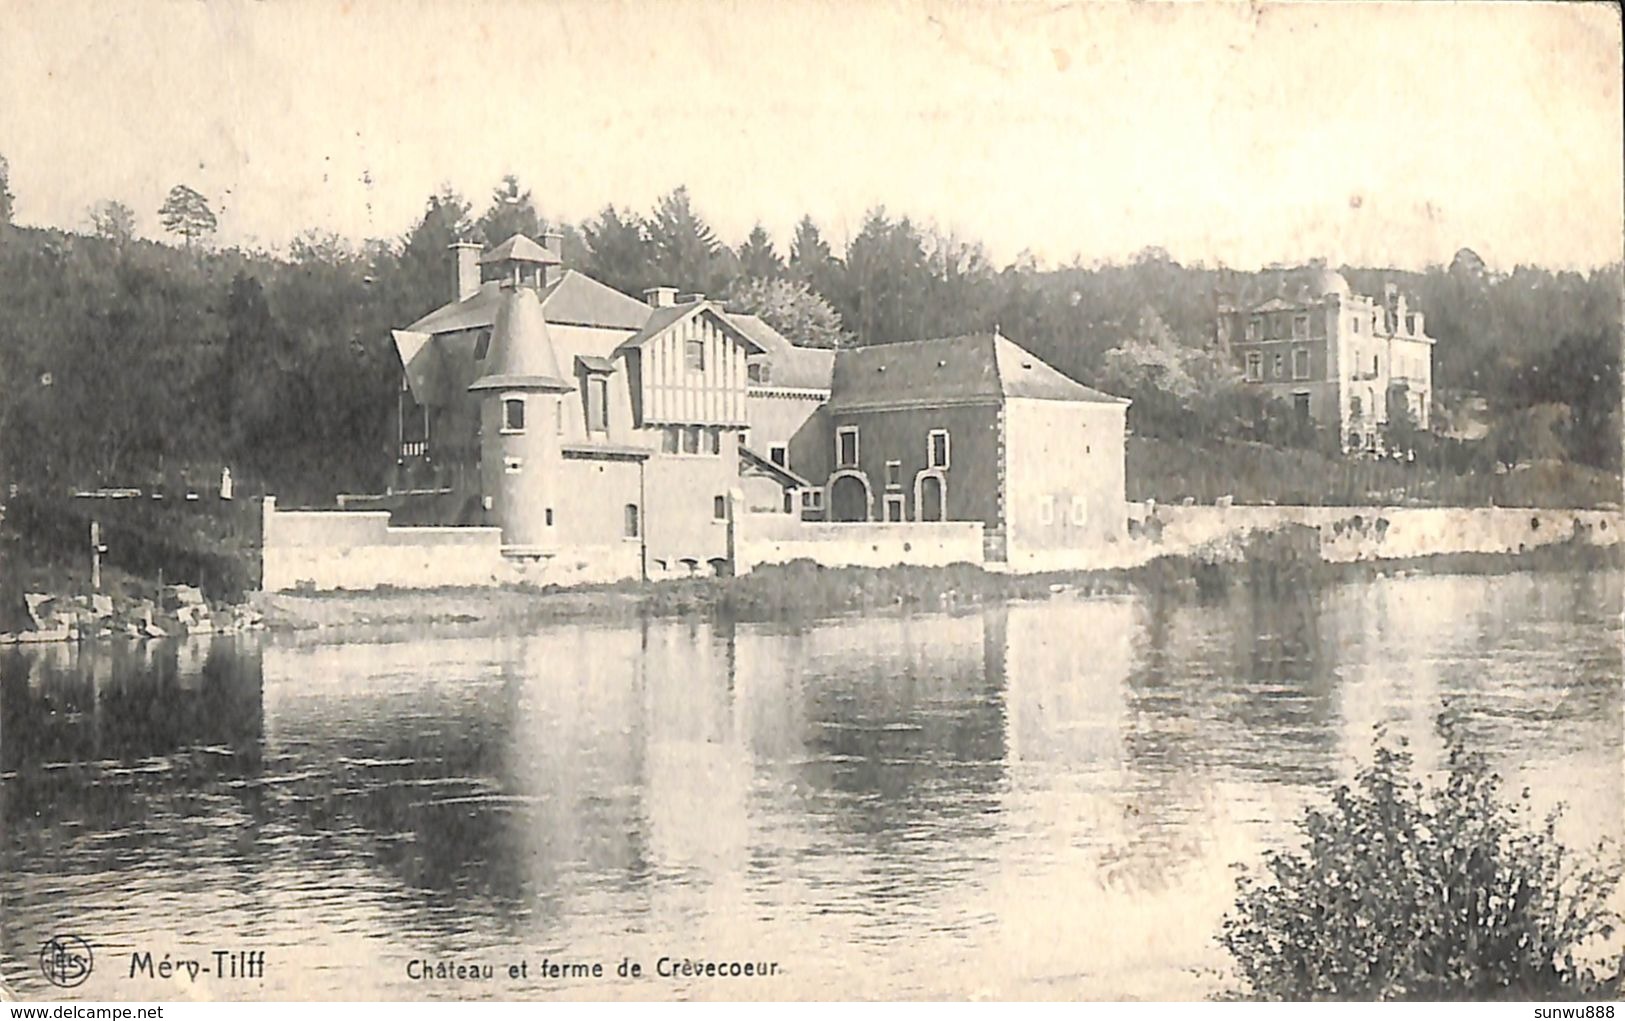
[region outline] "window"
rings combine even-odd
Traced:
[[[1038,513],[1040,523],[1044,525],[1053,525],[1055,520],[1055,501],[1053,496],[1044,496],[1039,504]]]
[[[697,426],[683,427],[683,454],[698,454],[700,449],[700,436],[701,428]]]
[[[474,356],[475,360],[484,360],[488,355],[492,334],[492,330],[486,329],[480,331],[477,335],[474,350]]]
[[[716,521],[725,521],[728,515],[727,498],[722,495],[716,495],[713,500],[713,516]]]
[[[1084,526],[1087,522],[1087,505],[1085,497],[1081,495],[1074,495],[1070,502],[1070,521],[1075,526]]]
[[[1293,324],[1293,336],[1300,339],[1308,336],[1309,326],[1309,316],[1301,314],[1294,317]]]
[[[586,394],[587,402],[587,427],[589,432],[607,432],[608,426],[608,378],[598,375],[591,375],[586,378],[587,388]]]
[[[1246,375],[1249,380],[1260,381],[1263,377],[1263,364],[1262,355],[1258,353],[1249,353],[1246,358]]]
[[[685,342],[685,363],[688,370],[704,372],[705,368],[705,348],[703,339],[690,339]]]
[[[525,430],[525,401],[523,397],[509,397],[503,399],[503,412],[502,433],[519,433]]]
[[[928,437],[928,449],[927,468],[947,469],[950,465],[950,439],[947,430],[930,430]]]
[[[1371,371],[1373,375],[1379,374],[1379,358],[1377,355],[1373,355],[1372,360],[1372,367]]]
[[[1303,348],[1293,350],[1293,378],[1301,380],[1310,378],[1310,352]]]
[[[1285,366],[1285,356],[1281,353],[1276,353],[1273,357],[1273,377],[1277,379],[1283,378]]]
[[[859,453],[859,432],[856,426],[837,428],[836,445],[836,468],[854,468],[858,465]]]
[[[662,429],[662,452],[666,454],[674,454],[679,453],[681,428],[676,426],[667,426]]]
[[[1358,431],[1352,431],[1349,437],[1349,448],[1358,450],[1363,444],[1363,439],[1362,434]]]
[[[1415,314],[1408,314],[1405,318],[1405,327],[1406,333],[1414,336],[1416,333]]]
[[[900,488],[901,484],[901,462],[896,460],[886,461],[885,470],[885,480],[887,488]]]
[[[888,522],[900,522],[904,521],[905,497],[901,494],[887,494],[884,499],[884,520]]]
[[[783,467],[788,467],[788,455],[787,446],[783,444],[772,444],[769,449],[769,459],[771,463]]]
[[[1357,316],[1351,322],[1353,332],[1357,334],[1361,332],[1361,324],[1360,320]]]
[[[1350,404],[1351,414],[1356,417],[1362,415],[1362,401],[1360,395],[1352,395],[1350,399]]]
[[[549,507],[545,509],[545,525],[551,528],[554,524],[554,509]]]
[[[1261,320],[1256,317],[1248,322],[1246,327],[1245,336],[1248,341],[1255,341],[1259,339],[1261,330]]]
[[[721,439],[722,431],[720,427],[711,427],[706,430],[706,452],[712,455],[719,455],[721,452]]]
[[[824,493],[822,487],[811,487],[802,491],[801,495],[802,509],[808,511],[817,511],[822,510]]]
[[[504,471],[508,474],[517,474],[522,471],[523,463],[522,458],[512,457],[504,458]]]
[[[640,518],[639,507],[635,504],[626,504],[624,508],[624,538],[638,538],[640,533]]]
[[[763,384],[770,382],[771,377],[770,364],[763,362],[758,362],[747,365],[747,378],[750,383]]]

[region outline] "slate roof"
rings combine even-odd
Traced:
[[[1233,307],[1240,310],[1265,312],[1286,309],[1319,302],[1328,294],[1335,294],[1344,299],[1352,296],[1351,286],[1341,274],[1322,265],[1311,265],[1294,269],[1265,271],[1247,282],[1235,296]]]
[[[558,280],[543,290],[542,306],[549,322],[562,325],[576,325],[629,330],[640,330],[650,317],[650,306],[574,270],[566,270]],[[463,301],[449,303],[429,313],[408,327],[408,331],[435,334],[458,330],[483,328],[493,326],[500,301],[500,281],[488,281],[473,295]]]
[[[760,386],[792,389],[813,389],[826,391],[830,389],[835,357],[835,350],[798,347],[757,316],[739,313],[728,313],[727,317],[743,332],[764,349],[764,359],[770,367],[769,380]]]
[[[561,259],[530,238],[522,234],[515,234],[490,251],[481,255],[478,261],[482,266],[507,261],[513,261],[548,264],[559,264]]]
[[[994,403],[1010,398],[1021,398],[1126,405],[1128,401],[1077,383],[1005,337],[992,333],[840,350],[835,356],[830,410],[847,411]]]

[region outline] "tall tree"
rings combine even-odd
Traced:
[[[795,228],[786,269],[789,276],[802,281],[823,297],[833,301],[839,289],[840,266],[833,256],[830,246],[822,237],[819,229],[810,216],[804,215]]]
[[[381,260],[377,275],[384,284],[388,302],[396,308],[402,322],[409,322],[456,296],[455,264],[448,249],[453,243],[468,239],[473,228],[469,218],[470,204],[447,184],[427,199],[423,216],[407,235],[397,258]]]
[[[738,250],[739,270],[745,279],[770,279],[783,275],[785,269],[784,262],[775,249],[771,239],[761,224],[757,223]]]
[[[4,156],[0,154],[0,226],[10,225],[12,221],[14,196],[9,190],[9,164]]]
[[[183,236],[189,248],[197,238],[212,234],[218,228],[217,220],[206,198],[200,193],[184,184],[177,184],[170,191],[159,211],[159,218],[167,232]]]
[[[491,204],[481,216],[475,227],[475,235],[489,245],[499,244],[517,233],[532,239],[538,238],[547,225],[536,211],[530,190],[522,190],[518,177],[509,173],[492,192]]]
[[[909,219],[892,222],[882,206],[869,211],[858,234],[849,243],[845,263],[845,286],[839,297],[833,299],[848,324],[855,326],[858,344],[886,343],[926,338],[926,297],[928,272],[922,238]]]
[[[650,260],[651,252],[641,224],[635,217],[622,215],[613,205],[608,205],[596,217],[582,226],[582,233],[587,249],[586,272],[597,280],[630,294],[639,295],[644,288],[654,285],[655,272]]]
[[[660,275],[663,283],[690,291],[707,291],[717,284],[717,257],[722,247],[711,228],[694,210],[686,186],[680,186],[672,192],[660,199],[644,227],[652,252],[654,268]]]
[[[125,245],[136,237],[135,214],[130,207],[119,201],[109,199],[96,203],[90,210],[89,217],[93,233],[97,236],[112,242],[116,245]]]

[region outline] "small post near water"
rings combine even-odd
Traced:
[[[101,556],[108,549],[101,541],[101,532],[99,520],[92,520],[90,524],[91,570],[91,584],[93,591],[101,591]]]

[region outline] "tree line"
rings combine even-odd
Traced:
[[[998,268],[981,245],[875,208],[843,245],[831,244],[812,216],[802,217],[784,249],[759,225],[736,247],[721,240],[680,186],[642,215],[610,205],[580,224],[547,217],[514,176],[499,182],[481,209],[448,188],[429,196],[420,219],[401,237],[355,245],[326,231],[306,231],[282,254],[211,246],[218,221],[205,196],[182,184],[167,196],[159,218],[177,245],[138,238],[133,211],[116,201],[94,206],[81,233],[10,226],[12,197],[0,162],[0,411],[0,472],[21,484],[121,484],[164,475],[214,476],[226,464],[240,480],[300,502],[379,487],[393,455],[388,425],[401,377],[389,334],[452,297],[451,242],[559,232],[565,264],[631,294],[659,284],[708,294],[762,316],[798,343],[815,346],[879,344],[997,329],[1076,379],[1134,398],[1130,425],[1141,434],[1202,443],[1226,436],[1278,444],[1305,443],[1283,411],[1254,396],[1211,346],[1215,292],[1251,275],[1180,263],[1154,247],[1121,264],[1044,267],[1028,254]],[[1498,455],[1566,458],[1617,471],[1619,460],[1619,265],[1585,274],[1526,267],[1496,275],[1465,249],[1451,264],[1417,273],[1345,268],[1357,293],[1377,293],[1390,280],[1415,295],[1436,338],[1435,383],[1446,402],[1468,392],[1486,396],[1500,431],[1490,444]]]

